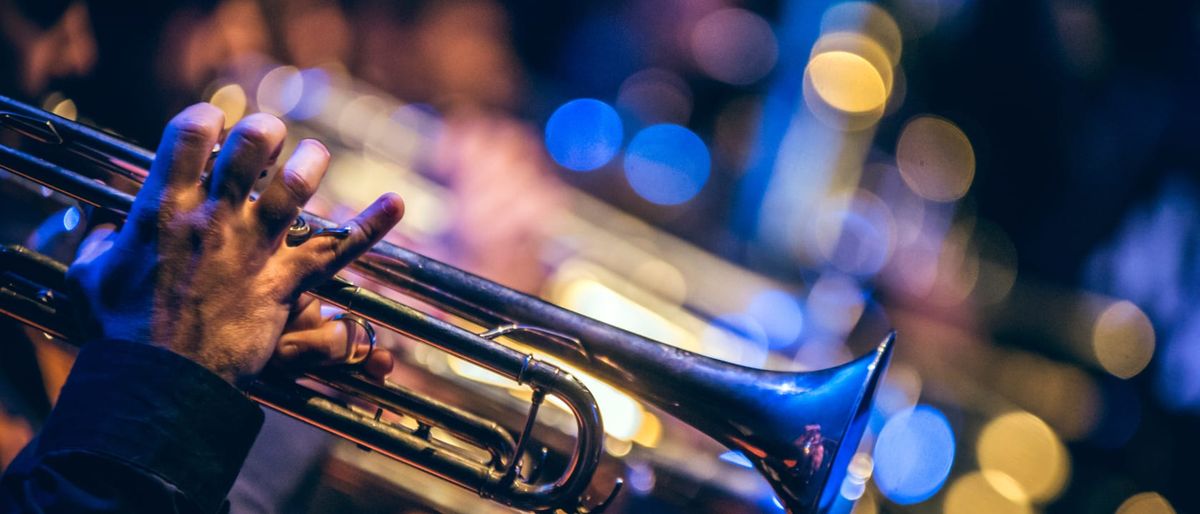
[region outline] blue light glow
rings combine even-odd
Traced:
[[[551,116],[547,122],[545,132],[545,141],[548,152],[559,165],[575,171],[591,171],[606,164],[618,153],[623,137],[623,128],[620,118],[614,109],[606,103],[593,99],[576,99],[568,102],[559,107]]]
[[[913,409],[900,412],[888,420],[878,437],[874,451],[875,465],[875,481],[881,492],[895,503],[910,504],[923,501],[934,495],[944,484],[954,460],[955,450],[955,437],[952,428],[944,415],[933,406],[919,405]]]
[[[289,78],[285,88],[297,88],[299,99],[294,107],[287,112],[287,117],[297,120],[307,120],[320,113],[328,100],[330,80],[328,73],[320,68],[307,68]]]
[[[723,453],[719,456],[720,460],[746,468],[752,468],[753,466],[750,460],[741,453],[736,451],[730,450]]]
[[[710,174],[711,160],[707,147],[697,135],[683,127],[671,124],[659,124],[644,129],[634,136],[628,147],[624,166],[627,179],[635,191],[648,201],[662,205],[676,205],[690,200],[703,188]]]
[[[760,324],[765,332],[769,342],[774,347],[787,346],[795,342],[802,332],[804,324],[804,316],[801,306],[794,296],[783,291],[769,289],[758,293],[754,296],[747,308],[746,313]]]
[[[67,209],[64,214],[62,220],[64,229],[68,232],[73,231],[78,225],[81,219],[81,213],[76,207],[72,206]]]

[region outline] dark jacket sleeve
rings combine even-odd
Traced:
[[[237,389],[201,366],[173,352],[144,344],[110,340],[88,343],[80,353],[55,406],[37,437],[23,450],[0,479],[0,512],[161,513],[208,513],[226,510],[225,498],[261,426],[263,412]]]

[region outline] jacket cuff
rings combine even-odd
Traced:
[[[174,352],[150,345],[116,340],[101,340],[84,345],[55,406],[42,430],[36,452],[43,455],[64,450],[84,450],[124,461],[158,475],[178,488],[204,513],[218,510],[231,487],[262,424],[263,412],[240,391],[204,367]]]

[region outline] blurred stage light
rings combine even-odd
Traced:
[[[76,207],[71,205],[64,213],[62,220],[63,228],[68,232],[73,231],[78,225],[81,219],[81,211]]]
[[[1050,427],[1038,417],[1026,412],[1011,412],[996,418],[986,425],[979,436],[977,447],[977,457],[981,470],[1001,473],[984,475],[996,490],[1008,496],[1014,496],[1005,489],[1015,483],[1020,492],[1019,496],[1036,503],[1044,503],[1058,496],[1066,485],[1070,470],[1069,456],[1065,447]],[[997,482],[994,478],[1000,476],[1011,479],[1012,483],[1005,481]]]
[[[224,114],[224,128],[229,129],[235,124],[245,115],[248,103],[248,99],[245,92],[241,86],[237,84],[227,84],[217,89],[209,98],[208,102],[220,109]]]
[[[809,317],[814,323],[830,333],[841,335],[849,332],[857,323],[864,311],[866,294],[855,279],[834,271],[830,271],[822,274],[810,289],[807,299]]]
[[[920,116],[909,121],[903,128],[896,147],[896,159],[903,180],[918,195],[931,201],[946,202],[957,200],[964,196],[972,183],[975,171],[975,155],[969,139],[955,124],[942,118],[931,116]]]
[[[888,416],[913,408],[919,399],[923,384],[922,378],[914,368],[901,362],[895,362],[889,368],[875,400],[875,406],[879,411]]]
[[[53,106],[50,110],[52,113],[66,119],[74,121],[77,117],[78,113],[77,107],[73,100],[69,98],[64,98]]]
[[[685,125],[689,120],[693,105],[692,93],[686,82],[674,72],[656,68],[651,68],[639,71],[631,75],[621,83],[616,102],[618,107],[634,114],[643,124],[673,123]]]
[[[881,492],[894,502],[905,505],[921,502],[933,496],[943,485],[954,462],[955,450],[955,436],[952,428],[944,415],[937,409],[928,405],[920,405],[913,409],[897,414],[887,421],[877,438],[874,452],[875,464],[875,481]]]
[[[295,120],[307,120],[321,113],[325,106],[330,92],[330,76],[323,68],[309,68],[301,71],[290,79],[298,83],[298,86],[292,85],[301,89],[300,97],[294,106],[287,113],[288,117]]]
[[[872,474],[874,466],[874,461],[868,452],[859,451],[852,459],[847,469],[847,474],[844,479],[839,493],[841,497],[851,501],[858,500],[863,497],[866,490],[866,484]]]
[[[284,116],[299,103],[303,90],[303,83],[297,68],[290,66],[281,66],[268,71],[260,81],[256,90],[255,99],[259,110],[277,116]]]
[[[894,220],[889,206],[875,194],[862,188],[849,193],[830,195],[821,205],[815,221],[815,245],[825,260],[841,271],[856,275],[872,275],[880,271],[890,259],[895,245],[896,231]]]
[[[1124,501],[1116,510],[1116,514],[1175,514],[1175,510],[1169,502],[1159,494],[1155,492],[1142,492],[1134,495]]]
[[[871,63],[861,56],[846,51],[830,51],[813,56],[808,65],[807,75],[817,95],[829,105],[838,110],[852,114],[865,113],[881,108],[886,101],[888,92],[881,74]]]
[[[691,50],[698,67],[708,75],[720,81],[736,85],[746,85],[756,82],[772,70],[778,57],[778,45],[770,24],[760,16],[748,10],[735,8],[726,8],[711,12],[696,23],[691,35]]]
[[[948,488],[943,505],[943,514],[1032,514],[1033,510],[1029,503],[1019,497],[1019,488],[1011,482],[1012,479],[997,471],[975,471],[958,478]],[[996,489],[993,484],[1001,484],[1002,490]]]
[[[590,171],[605,165],[614,157],[620,148],[623,138],[623,128],[620,118],[614,109],[604,102],[593,99],[576,99],[563,104],[550,116],[545,129],[545,143],[550,156],[561,166],[574,171]]]
[[[769,354],[770,344],[765,330],[757,319],[743,312],[716,316],[700,335],[702,354],[725,361],[752,367],[763,367]]]
[[[804,69],[803,99],[810,113],[826,126],[839,130],[856,131],[873,127],[883,115],[894,85],[894,69],[886,50],[875,40],[858,32],[849,31],[824,34],[813,44],[809,61]]]
[[[796,342],[804,328],[804,312],[799,302],[793,295],[779,290],[768,289],[755,294],[746,309],[746,314],[758,322],[763,329],[771,346],[776,347],[786,347]]]
[[[667,261],[659,259],[649,259],[638,264],[630,278],[632,282],[640,285],[657,294],[665,300],[681,306],[687,298],[687,283],[685,277],[679,269]]]
[[[885,52],[891,65],[898,65],[902,49],[902,37],[899,27],[893,17],[880,6],[869,2],[843,2],[830,7],[824,14],[821,21],[821,34],[829,34],[843,32],[853,32],[862,34],[876,42]]]
[[[1118,301],[1105,308],[1096,321],[1093,329],[1092,345],[1096,358],[1105,370],[1115,376],[1127,379],[1137,375],[1147,366],[1153,355],[1155,347],[1155,336],[1153,327],[1145,313],[1130,301]]]
[[[695,133],[681,126],[669,124],[661,124],[649,127],[637,133],[631,141],[627,150],[624,165],[626,177],[635,192],[650,202],[661,205],[677,205],[688,201],[698,194],[708,180],[711,167],[711,157],[706,145]]]

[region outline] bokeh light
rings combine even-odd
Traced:
[[[574,171],[588,171],[596,169],[608,163],[618,153],[623,137],[623,128],[620,118],[614,109],[604,102],[593,99],[576,99],[563,104],[551,116],[547,122],[545,130],[545,141],[547,150],[557,164]]]
[[[683,125],[688,122],[693,106],[692,92],[686,81],[675,73],[659,68],[649,68],[634,73],[623,81],[618,92],[616,103],[623,111],[632,112],[643,124],[674,123]]]
[[[715,317],[703,331],[700,337],[703,353],[707,356],[729,362],[748,366],[761,367],[765,364],[770,345],[766,331],[756,318],[744,313],[734,313]]]
[[[644,129],[636,134],[628,146],[624,167],[628,182],[640,196],[653,203],[661,205],[676,205],[689,201],[703,188],[709,177],[711,166],[711,158],[707,146],[695,133],[681,126],[670,124],[659,124]]]
[[[804,327],[804,312],[798,300],[791,294],[778,290],[768,289],[755,294],[745,312],[762,327],[771,345],[775,347],[787,346],[795,342],[802,332]]]
[[[902,49],[902,37],[899,27],[893,17],[879,5],[873,3],[856,1],[836,4],[828,9],[821,18],[821,34],[828,34],[842,32],[855,32],[860,33],[874,40],[885,52],[891,65],[898,65]]]
[[[886,50],[875,40],[857,31],[824,33],[814,44],[804,74],[802,90],[805,104],[814,117],[827,126],[838,130],[857,131],[874,126],[884,114],[894,83],[893,65]]]
[[[903,129],[897,143],[896,158],[899,170],[904,181],[915,193],[929,200],[943,202],[953,201],[963,197],[973,181],[975,170],[975,155],[969,139],[956,125],[944,119],[931,116],[920,116],[908,122]]]
[[[66,119],[73,121],[77,119],[78,111],[76,104],[71,98],[64,98],[55,104],[50,110],[54,114]]]
[[[1129,301],[1117,301],[1105,308],[1095,322],[1092,335],[1092,345],[1095,356],[1102,367],[1112,375],[1122,378],[1130,378],[1138,374],[1147,366],[1153,355],[1155,346],[1155,334],[1149,319],[1141,309]]]
[[[229,129],[235,124],[245,115],[247,107],[248,101],[247,95],[241,86],[237,84],[227,84],[217,89],[210,97],[208,102],[220,109],[224,114],[224,128]]]
[[[886,265],[894,249],[896,234],[894,218],[888,205],[876,195],[864,189],[859,189],[852,192],[828,196],[822,204],[815,223],[815,243],[823,258],[839,270],[856,275],[873,275]]]
[[[1010,478],[1019,488],[1021,495],[1033,502],[1043,503],[1057,497],[1065,486],[1070,470],[1069,456],[1065,447],[1050,427],[1038,417],[1026,412],[1011,412],[996,418],[987,424],[979,436],[977,448],[977,459],[982,470],[1000,472],[985,475],[994,488],[1002,492],[1012,484],[995,482],[995,477],[1002,476]]]
[[[864,312],[866,295],[856,280],[841,273],[831,271],[822,274],[809,291],[807,302],[810,319],[824,329],[835,334],[844,334],[850,332]]]
[[[1155,492],[1142,492],[1134,495],[1124,501],[1116,510],[1116,514],[1175,514],[1175,510],[1170,503],[1162,496]]]
[[[260,81],[257,88],[255,97],[257,106],[260,111],[279,116],[284,116],[299,103],[303,92],[303,83],[298,69],[291,66],[281,66],[268,71]]]
[[[329,73],[321,68],[309,68],[301,71],[289,79],[294,83],[291,87],[299,87],[301,91],[299,98],[296,103],[287,113],[288,117],[295,120],[307,120],[321,113],[325,106],[330,95],[330,85],[331,79]]]
[[[948,488],[943,505],[943,513],[948,514],[1032,514],[1033,510],[1029,503],[1018,497],[1009,496],[1019,492],[1009,478],[1001,472],[975,471],[957,478]],[[1002,484],[1001,489],[997,489],[993,484]],[[1006,479],[1009,483],[1005,484]]]
[[[879,72],[871,63],[861,56],[846,51],[832,51],[816,55],[810,60],[807,75],[816,93],[831,106],[839,110],[850,113],[863,113],[878,109],[886,102],[887,89]]]
[[[774,67],[778,54],[778,45],[769,23],[759,15],[744,9],[728,8],[714,11],[699,20],[692,31],[691,46],[693,56],[700,69],[713,78],[733,85],[746,85],[757,81],[763,77]]]
[[[938,409],[928,405],[919,405],[913,409],[899,413],[888,420],[879,434],[874,452],[875,464],[875,480],[881,492],[895,503],[910,504],[923,501],[934,495],[944,483],[954,462],[955,450],[955,438],[953,430],[946,418]]]

